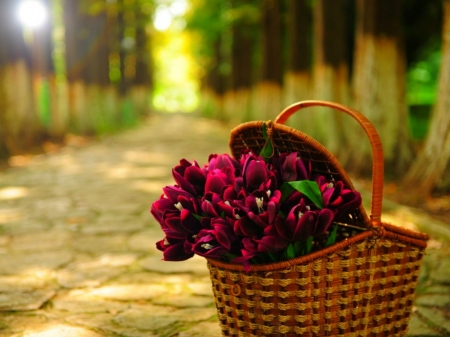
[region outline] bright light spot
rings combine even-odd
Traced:
[[[159,6],[156,11],[154,21],[154,27],[159,31],[163,31],[167,30],[170,26],[172,22],[173,18],[173,16],[169,8],[161,6]]]
[[[172,3],[170,7],[172,13],[177,16],[181,16],[184,15],[188,7],[188,5],[186,1],[184,0],[177,0]]]
[[[20,198],[26,196],[28,193],[27,189],[23,187],[8,187],[0,189],[0,200],[7,200]]]
[[[36,28],[42,25],[46,21],[47,17],[47,10],[43,3],[39,1],[35,0],[24,0],[20,5],[18,9],[18,16],[21,23],[25,26],[29,28]]]

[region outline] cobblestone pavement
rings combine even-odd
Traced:
[[[162,187],[173,183],[170,170],[181,158],[196,159],[203,165],[210,153],[229,153],[227,145],[229,130],[213,122],[182,115],[155,115],[142,126],[82,147],[69,146],[56,153],[37,156],[24,166],[11,168],[0,173],[0,337],[85,337],[220,336],[219,328],[206,263],[201,257],[178,263],[162,262],[160,253],[154,247],[155,241],[162,238],[162,233],[148,211],[150,204],[159,197]],[[422,270],[414,314],[410,327],[410,336],[450,336],[450,256],[449,252],[450,226],[430,218],[418,211],[392,203],[386,203],[385,221],[429,232],[433,238]]]

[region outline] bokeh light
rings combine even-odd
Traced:
[[[37,28],[41,26],[46,22],[48,14],[48,10],[41,1],[34,0],[26,0],[21,2],[18,8],[18,12],[17,12],[19,20],[25,27],[30,28]]]

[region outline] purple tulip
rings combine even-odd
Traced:
[[[264,184],[265,184],[269,177],[269,172],[264,161],[261,157],[256,158],[252,156],[248,156],[246,160],[244,165],[243,172],[243,178],[244,186],[247,192],[250,193],[260,188]]]
[[[233,169],[233,171],[236,171],[236,176],[240,176],[241,167],[240,163],[238,161],[231,157],[227,154],[217,155],[217,154],[210,155],[209,162],[207,168],[209,171],[218,169],[219,171],[223,168],[228,167]]]
[[[241,217],[246,216],[247,212],[242,210],[242,206],[241,208],[242,203],[240,200],[230,199],[225,199],[217,203],[217,207],[219,211],[218,213],[222,216],[225,216],[225,218],[233,220],[233,221],[241,219]]]
[[[287,241],[280,237],[274,226],[269,226],[268,225],[261,236],[245,237],[242,239],[241,246],[241,254],[243,255],[232,260],[233,263],[242,263],[247,271],[251,270],[250,269],[249,260],[259,254],[264,253],[274,253],[286,248],[288,244]]]
[[[180,165],[176,166],[172,171],[173,177],[177,183],[179,187],[188,192],[194,195],[201,196],[204,192],[206,178],[204,173],[201,169],[196,161],[194,161],[191,163],[185,159],[180,160]]]
[[[257,190],[247,197],[245,201],[245,205],[248,210],[247,213],[248,217],[258,225],[263,228],[264,228],[273,223],[277,214],[279,210],[279,205],[281,196],[281,192],[277,190],[272,194],[274,195],[269,198],[270,190],[266,191]]]
[[[215,217],[220,217],[221,213],[221,210],[218,204],[223,201],[219,194],[212,192],[207,192],[202,199],[202,205],[201,203],[202,212],[208,217],[214,218]]]
[[[225,187],[228,186],[235,186],[235,178],[230,168],[224,168],[221,170],[217,170],[209,171],[206,178],[205,189],[205,194],[209,192],[213,192],[218,194],[222,194]]]
[[[190,211],[191,213],[199,215],[201,214],[201,201],[200,199],[195,197],[187,198],[184,196],[179,195],[177,201],[178,199],[178,203],[173,205],[180,211],[186,209]]]
[[[179,201],[177,197],[182,196],[189,199],[194,197],[195,195],[192,194],[186,191],[179,187],[173,186],[167,186],[162,189],[164,193],[167,197],[173,204],[177,204]]]
[[[161,198],[154,202],[151,206],[150,212],[154,217],[162,226],[163,222],[163,215],[166,210],[174,210],[176,209],[172,201],[162,196]]]
[[[273,167],[273,171],[275,171],[278,178],[280,185],[284,182],[306,180],[311,179],[312,165],[310,161],[299,158],[297,151],[289,154],[285,153],[278,155],[273,156],[271,162]]]
[[[226,220],[219,218],[214,218],[211,222],[211,229],[204,229],[199,232],[196,238],[196,242],[193,246],[193,250],[196,254],[207,257],[221,259],[225,253],[233,251],[233,246],[237,245],[237,238],[234,234],[231,226]]]
[[[335,215],[335,220],[337,221],[360,206],[362,201],[360,193],[356,191],[351,190],[345,187],[343,181],[332,182],[334,181],[327,181],[325,177],[322,176],[317,178],[316,182],[317,181],[322,194],[322,197],[325,207],[334,211]]]
[[[163,252],[163,260],[168,261],[183,261],[193,257],[194,253],[188,249],[186,249],[186,241],[181,239],[176,239],[168,237],[162,240],[157,242],[156,245],[157,249]]]
[[[285,219],[279,216],[275,222],[275,226],[280,236],[292,242],[307,240],[310,236],[318,236],[324,234],[331,224],[334,217],[334,212],[328,209],[312,210],[305,202],[303,198],[297,206],[293,207]]]

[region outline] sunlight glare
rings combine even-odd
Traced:
[[[24,0],[20,5],[18,9],[18,16],[21,23],[25,26],[29,28],[36,28],[42,25],[46,21],[47,17],[47,9],[41,1],[33,0]]]
[[[170,26],[172,24],[173,16],[169,8],[168,8],[164,6],[159,6],[156,11],[155,15],[154,24],[155,29],[159,31],[166,31]]]
[[[7,200],[21,198],[27,195],[28,195],[28,190],[23,187],[19,187],[11,186],[9,187],[1,188],[0,191],[0,200]]]
[[[184,0],[177,0],[172,3],[170,7],[172,13],[176,16],[180,16],[184,15],[188,7],[188,3]]]

